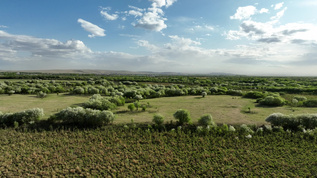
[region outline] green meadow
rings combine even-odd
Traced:
[[[266,107],[260,106],[252,99],[247,99],[240,97],[224,95],[209,95],[204,98],[200,96],[190,96],[168,97],[149,99],[141,100],[140,103],[148,106],[144,112],[141,108],[137,111],[129,111],[127,107],[128,103],[124,106],[120,106],[113,110],[117,119],[113,122],[118,124],[125,123],[130,123],[132,118],[134,122],[143,123],[151,123],[154,114],[162,114],[167,122],[171,120],[175,121],[173,114],[179,109],[185,109],[191,112],[192,122],[196,122],[203,114],[211,114],[215,122],[219,124],[225,123],[235,125],[243,124],[258,125],[266,124],[265,119],[267,117],[272,113],[295,114],[317,113],[316,108],[294,107],[287,106],[277,107]],[[91,96],[87,95],[79,96],[81,95],[58,94],[50,94],[43,98],[39,98],[34,95],[22,95],[16,94],[14,95],[0,95],[0,111],[5,113],[10,112],[19,112],[27,109],[38,108],[43,108],[45,113],[44,119],[68,107],[82,106]]]

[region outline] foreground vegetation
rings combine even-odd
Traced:
[[[255,132],[252,137],[246,137],[245,133],[238,129],[234,132],[225,131],[219,128],[204,134],[184,127],[180,129],[165,131],[132,128],[132,124],[125,127],[118,125],[91,130],[81,130],[75,129],[71,130],[63,129],[52,131],[23,131],[8,129],[0,131],[1,156],[0,174],[5,177],[38,176],[83,176],[142,177],[183,177],[210,176],[221,177],[225,176],[244,177],[317,177],[317,172],[317,143],[316,138],[310,137],[303,133],[277,132]]]

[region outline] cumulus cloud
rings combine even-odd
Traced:
[[[151,1],[159,7],[165,7],[163,6],[167,7],[171,6],[173,3],[177,1],[178,0],[149,0]]]
[[[82,28],[87,31],[91,33],[92,34],[88,35],[90,38],[98,36],[103,37],[101,36],[106,36],[105,31],[105,30],[87,21],[80,18],[76,21],[78,21],[78,23],[80,23]]]
[[[131,10],[127,13],[130,15],[132,15],[136,17],[144,15],[143,14],[143,13],[139,11],[135,10]]]
[[[233,16],[230,16],[230,19],[239,19],[237,20],[249,19],[252,15],[256,14],[257,10],[257,8],[253,6],[247,6],[243,7],[239,7],[236,12]]]
[[[157,31],[157,32],[161,31],[166,28],[167,28],[167,26],[164,22],[168,19],[164,17],[164,10],[163,12],[162,7],[166,8],[172,5],[177,0],[150,0],[152,3],[151,7],[146,10],[146,12],[142,13],[141,13],[140,9],[133,8],[136,10],[132,11],[129,11],[129,14],[136,16],[141,16],[141,18],[137,20],[137,22],[133,25],[136,27],[142,28],[153,31]]]
[[[100,13],[105,19],[113,21],[113,20],[117,20],[119,16],[117,15],[119,14],[109,14],[108,11],[111,10],[108,6],[107,8],[102,8],[102,11],[101,9]]]

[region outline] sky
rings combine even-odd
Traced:
[[[265,75],[317,76],[317,0],[311,0],[195,0],[53,0],[0,0],[0,70],[35,70],[58,69],[89,69],[192,73],[193,74],[226,73],[242,75]]]

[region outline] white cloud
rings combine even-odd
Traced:
[[[8,28],[8,27],[4,25],[0,25],[0,28]]]
[[[165,7],[163,6],[167,7],[171,6],[173,3],[177,1],[178,0],[149,0],[153,2],[153,4],[155,4],[159,7]]]
[[[268,9],[264,8],[263,8],[258,12],[262,14],[263,13],[268,13],[270,11]]]
[[[276,23],[279,19],[283,17],[285,12],[287,9],[287,7],[284,8],[284,9],[278,12],[275,16],[271,17],[271,21],[272,20]]]
[[[257,13],[257,11],[256,7],[252,6],[247,6],[243,7],[239,7],[236,12],[233,16],[230,16],[230,19],[237,19],[239,20],[248,19],[253,15]]]
[[[80,23],[82,28],[87,31],[91,33],[92,34],[88,35],[91,38],[97,36],[101,36],[99,37],[106,36],[105,31],[105,30],[89,22],[79,18],[77,21],[79,22],[77,23]]]
[[[45,39],[22,35],[13,35],[0,30],[0,69],[5,70],[11,69],[15,70],[30,69],[91,69],[145,71],[184,72],[200,73],[219,72],[223,72],[254,75],[257,74],[271,75],[284,73],[282,74],[302,75],[298,69],[299,63],[302,70],[311,75],[316,73],[315,69],[317,62],[314,62],[316,54],[317,45],[293,43],[286,45],[283,43],[254,43],[246,45],[239,45],[231,49],[212,49],[204,48],[199,41],[174,35],[169,37],[171,41],[161,45],[155,45],[146,40],[137,40],[137,46],[143,47],[149,51],[149,55],[135,55],[122,52],[109,51],[103,52],[95,52],[90,50],[82,41],[74,40],[63,42],[53,39]],[[303,24],[300,25],[295,23],[286,25],[272,30],[292,39],[298,38],[303,39],[307,38],[317,29],[315,25]],[[254,28],[248,32],[255,32],[260,24],[254,24]],[[252,25],[251,21],[246,25]],[[262,73],[258,72],[266,71]]]
[[[143,13],[139,11],[135,10],[131,10],[127,13],[130,15],[132,15],[136,17],[144,15],[143,14]]]
[[[107,8],[102,8],[102,11],[101,9],[100,13],[105,19],[113,21],[113,20],[117,20],[119,16],[117,15],[119,14],[109,14],[108,11],[111,10],[108,6]]]
[[[167,26],[164,22],[168,19],[164,17],[164,12],[161,7],[166,7],[166,8],[170,6],[175,2],[178,0],[150,0],[152,3],[151,7],[146,10],[146,12],[142,13],[144,11],[141,9],[133,7],[135,6],[130,6],[131,9],[131,7],[137,11],[130,10],[128,14],[136,16],[141,16],[141,18],[137,20],[137,22],[133,24],[136,27],[138,27],[153,31],[155,31],[159,32],[166,28],[167,28]]]
[[[282,8],[284,4],[284,2],[279,3],[274,5],[274,10],[278,10]]]
[[[148,11],[144,13],[144,14],[141,19],[139,19],[135,25],[137,27],[138,27],[153,31],[160,31],[168,27],[167,26],[165,23],[166,18],[163,17],[164,13],[162,10],[154,5],[150,8],[148,8]]]

